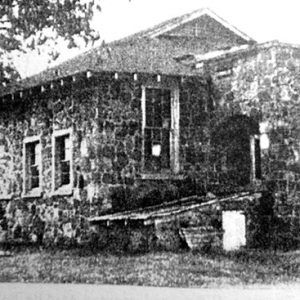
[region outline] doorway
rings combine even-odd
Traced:
[[[256,139],[254,145],[254,150],[252,146],[253,137],[259,136],[259,125],[252,118],[242,115],[235,115],[220,123],[213,131],[211,139],[211,144],[213,149],[213,153],[211,163],[214,167],[214,171],[218,173],[221,182],[233,185],[244,186],[249,184],[254,177],[260,174],[260,154],[259,139]]]

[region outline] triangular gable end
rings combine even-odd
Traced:
[[[251,43],[256,42],[247,35],[236,28],[210,10],[206,8],[204,9],[198,10],[188,15],[184,18],[179,19],[175,22],[170,23],[155,29],[151,32],[148,32],[148,36],[152,38],[163,36],[191,36],[195,37],[203,35],[203,31],[207,34],[221,34],[220,30],[214,30],[211,25],[209,29],[205,24],[210,23],[210,24],[214,23],[214,26],[220,28],[222,27],[224,32],[227,31],[227,36],[229,33],[237,39],[243,40],[246,43]]]

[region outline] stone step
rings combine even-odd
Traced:
[[[200,249],[208,245],[217,247],[221,247],[222,241],[222,235],[223,233],[215,229],[214,227],[210,226],[199,226],[195,227],[180,228],[180,233],[181,237],[185,240],[190,249]]]

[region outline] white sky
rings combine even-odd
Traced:
[[[208,7],[221,17],[251,37],[259,42],[263,42],[276,39],[280,41],[296,44],[300,44],[300,0],[207,0],[103,0],[99,0],[102,10],[93,22],[94,27],[100,32],[101,38],[108,42],[147,28],[169,19],[192,11],[204,7]],[[22,76],[28,76],[45,69],[47,65],[45,57],[38,57],[31,55],[27,55],[18,60],[16,63]],[[75,52],[64,51],[59,61],[64,60],[73,56]]]

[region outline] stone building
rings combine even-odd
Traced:
[[[264,187],[272,188],[277,204],[292,203],[293,211],[296,215],[300,192],[300,76],[300,47],[276,42],[258,43],[207,9],[203,9],[173,19],[128,37],[94,49],[34,76],[24,79],[15,86],[7,87],[0,97],[0,200],[11,219],[11,227],[21,226],[30,235],[32,231],[32,216],[38,213],[45,222],[44,239],[65,236],[81,238],[90,229],[85,219],[106,220],[105,215],[156,205],[188,196],[202,196],[212,194],[218,196],[259,191]]]

